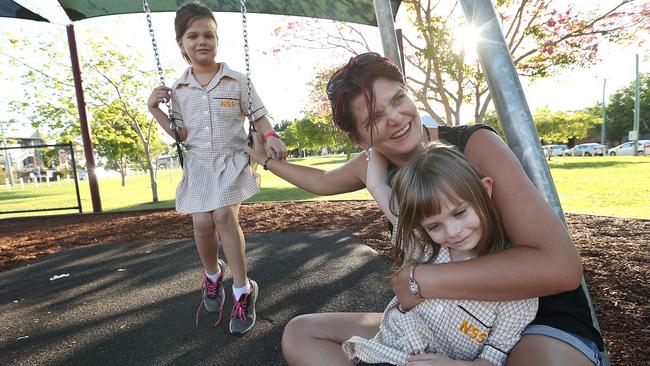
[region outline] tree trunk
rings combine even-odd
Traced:
[[[156,203],[160,200],[158,199],[157,184],[155,174],[151,160],[151,154],[149,148],[149,143],[144,142],[144,149],[147,169],[149,170],[150,179],[152,192],[152,202]]]

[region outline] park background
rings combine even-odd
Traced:
[[[563,0],[540,1],[496,2],[542,144],[604,141],[610,148],[628,140],[634,117],[635,58],[639,58],[641,101],[641,138],[650,136],[650,78],[648,74],[648,4],[642,1],[609,0],[591,4]],[[163,134],[146,110],[145,99],[158,80],[144,13],[93,18],[75,23],[82,72],[100,186],[107,210],[173,207],[173,187],[180,174],[171,138]],[[331,113],[322,89],[333,69],[358,52],[381,49],[377,28],[346,23],[295,17],[249,14],[249,33],[252,77],[283,139],[296,157],[343,154],[348,158],[359,150],[330,125]],[[51,24],[2,18],[4,36],[0,42],[0,66],[5,87],[0,90],[0,126],[5,146],[73,142],[78,176],[87,177],[65,34],[67,18],[56,1],[20,1],[25,6],[49,18]],[[466,26],[459,7],[445,2],[422,3],[417,1],[403,1],[396,19],[396,28],[403,29],[408,85],[422,111],[438,123],[452,125],[484,122],[500,130],[500,125],[476,61],[475,43],[481,39],[477,31]],[[619,158],[579,160],[553,158],[549,162],[565,211],[619,216],[650,217],[643,203],[648,197],[647,159]],[[168,84],[186,67],[173,40],[173,13],[153,13],[153,23]],[[220,40],[218,58],[239,70],[244,70],[240,14],[217,13]],[[0,158],[4,211],[29,209],[36,196],[75,200],[56,189],[21,185],[17,190],[7,184],[6,160]],[[68,182],[73,171],[59,167],[59,150],[34,151],[31,160],[23,157],[23,181],[35,183],[43,181],[42,174]],[[253,200],[323,199],[289,187],[272,175],[265,174],[262,193]],[[302,163],[334,168],[346,160],[337,156]],[[87,183],[81,182],[79,191],[83,212],[89,212]],[[328,199],[370,199],[367,191]],[[434,68],[441,79],[431,78]],[[602,130],[603,116],[607,122]]]
[[[96,158],[101,168],[100,192],[106,215],[58,215],[45,218],[6,218],[10,216],[52,215],[59,212],[0,215],[0,258],[7,269],[57,251],[77,246],[191,237],[191,222],[172,211],[175,185],[180,175],[168,137],[162,135],[146,111],[145,98],[158,81],[144,14],[86,19],[75,24]],[[534,26],[521,28],[522,44],[514,56],[532,52],[518,63],[522,83],[543,143],[599,142],[604,94],[607,125],[606,142],[610,148],[626,140],[632,125],[636,54],[641,59],[641,137],[648,137],[650,108],[647,37],[648,5],[645,1],[604,1],[596,2],[538,1],[496,1],[505,21],[532,16],[539,9]],[[583,258],[585,274],[614,364],[638,364],[649,360],[650,333],[638,330],[639,324],[648,324],[648,226],[650,194],[650,157],[551,157],[549,164],[575,242]],[[253,81],[274,116],[277,128],[296,153],[295,162],[326,169],[337,167],[358,151],[332,129],[322,89],[329,72],[356,53],[381,49],[376,28],[298,18],[249,14]],[[65,34],[66,19],[52,17],[54,24],[1,19],[0,60],[3,87],[0,93],[0,125],[9,146],[22,140],[41,142],[73,142],[81,176],[84,165]],[[418,97],[419,67],[437,59],[445,68],[462,58],[467,77],[460,80],[447,71],[441,85],[436,84],[418,99],[423,111],[450,125],[475,123],[475,106],[487,106],[482,121],[499,127],[483,92],[479,101],[473,99],[472,85],[483,85],[471,53],[477,33],[455,26],[463,16],[439,3],[431,24],[416,24],[406,8],[421,2],[403,1],[396,25],[414,45],[406,44],[406,53],[413,55],[406,69],[412,94]],[[334,197],[316,197],[260,170],[263,175],[262,192],[242,209],[245,233],[280,230],[317,230],[349,228],[364,243],[380,251],[386,237],[370,237],[380,226],[349,227],[377,220],[375,207],[370,202],[366,191]],[[238,70],[244,70],[240,15],[218,13],[220,43],[219,58]],[[172,13],[152,15],[169,85],[185,67],[173,42]],[[0,186],[0,206],[16,205],[37,208],[59,183],[52,181],[18,187]],[[598,29],[560,45],[561,38],[598,19]],[[459,84],[471,91],[456,105],[445,105],[435,100],[454,95]],[[92,211],[87,180],[80,180],[80,197],[84,212]],[[32,9],[47,8],[54,1],[19,1]],[[56,161],[56,156],[34,154],[36,165]],[[275,217],[277,228],[268,228],[264,217]],[[435,30],[430,38],[416,36],[423,30]],[[290,204],[286,200],[317,200]],[[153,154],[146,159],[145,144]],[[62,199],[75,200],[67,192]],[[325,199],[346,200],[328,203]]]

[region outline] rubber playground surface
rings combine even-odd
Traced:
[[[280,340],[284,325],[295,316],[306,313],[338,311],[381,311],[393,294],[388,283],[389,266],[375,251],[359,243],[350,231],[313,232],[247,235],[247,252],[250,277],[257,281],[260,289],[257,305],[257,321],[253,330],[242,336],[229,335],[228,325],[231,303],[229,291],[233,282],[228,271],[225,277],[227,299],[222,322],[215,327],[216,316],[203,311],[196,327],[194,316],[200,300],[201,272],[193,240],[186,239],[98,245],[63,251],[0,273],[0,365],[286,365],[281,352]]]

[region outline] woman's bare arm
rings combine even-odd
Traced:
[[[579,285],[582,273],[581,261],[565,227],[525,174],[519,162],[504,142],[495,134],[487,130],[479,130],[472,135],[465,150],[465,155],[484,174],[494,179],[492,198],[501,217],[506,232],[513,245],[512,249],[478,258],[470,261],[440,265],[422,265],[417,267],[415,276],[421,287],[421,293],[426,297],[435,297],[453,299],[471,299],[492,301],[515,300],[554,294],[575,289]],[[408,273],[399,273],[394,282],[394,289],[404,306],[414,305],[419,300],[408,292]]]
[[[267,169],[276,175],[295,185],[309,192],[319,195],[331,195],[350,192],[365,188],[366,172],[367,165],[365,159],[360,155],[353,158],[342,166],[336,169],[327,171],[315,168],[290,163],[286,161],[274,160],[269,160],[266,165]],[[268,156],[259,140],[259,136],[254,135],[254,150],[245,145],[244,149],[251,157],[255,161],[262,165]]]

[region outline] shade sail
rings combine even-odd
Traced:
[[[14,18],[30,20],[48,22],[48,20],[33,12],[27,9],[22,6],[11,0],[0,0],[0,17]]]
[[[247,12],[252,13],[301,16],[336,20],[376,26],[375,12],[372,0],[257,0],[246,2]],[[58,0],[69,18],[73,21],[102,16],[120,14],[139,13],[143,12],[142,2],[138,0]],[[201,2],[216,12],[240,12],[240,0],[204,0]],[[175,12],[179,6],[188,0],[149,0],[148,3],[151,10],[155,12]],[[394,16],[397,13],[401,0],[390,0]]]

